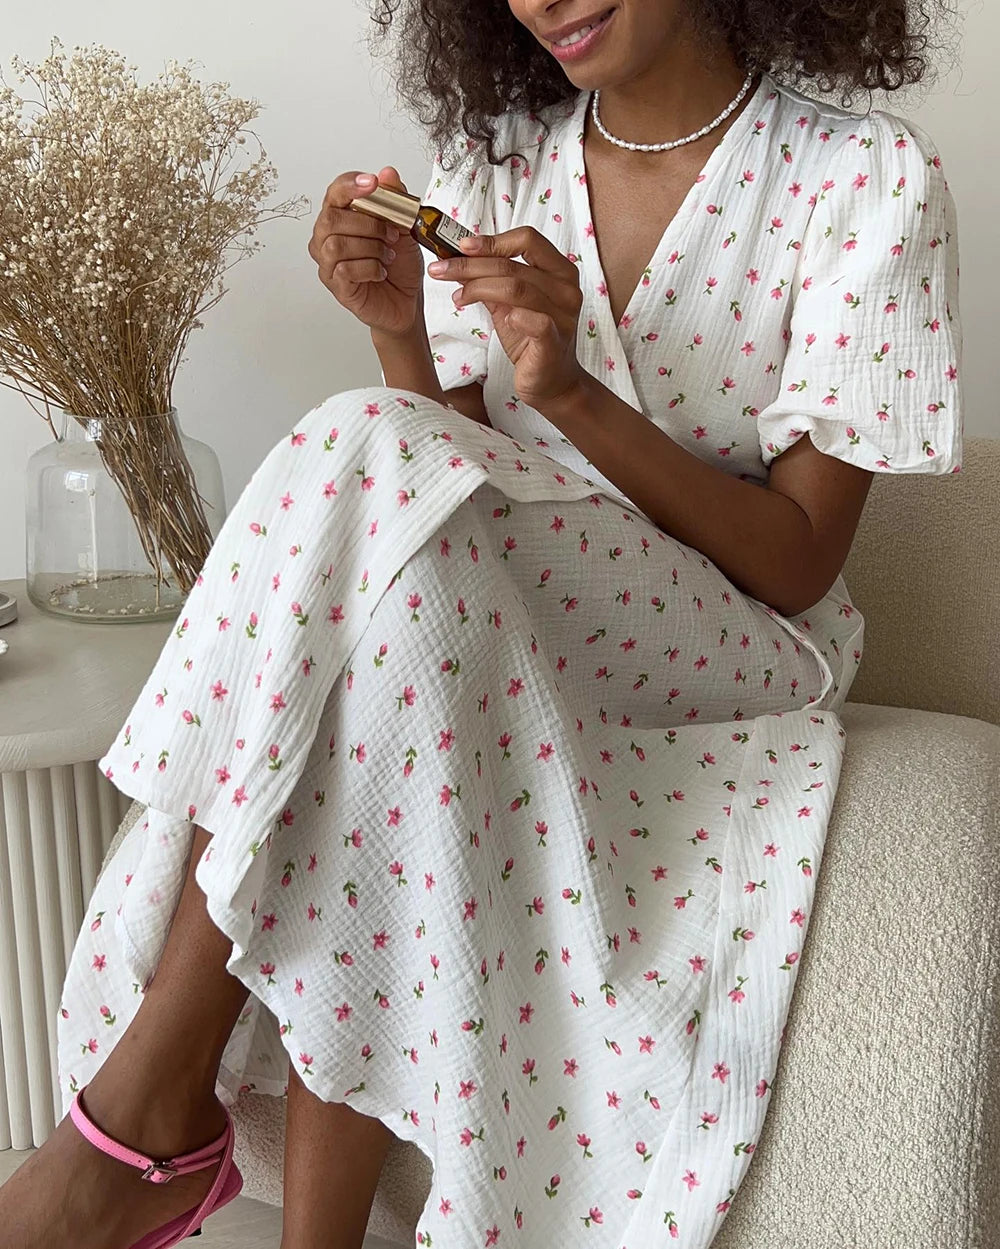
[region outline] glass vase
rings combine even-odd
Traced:
[[[34,452],[28,463],[26,489],[26,587],[30,600],[42,610],[66,618],[103,622],[156,621],[176,617],[225,518],[226,509],[220,464],[212,447],[183,433],[174,407],[168,413],[139,418],[116,415],[101,419],[64,413],[60,437]]]

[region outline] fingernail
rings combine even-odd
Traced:
[[[369,174],[358,174],[356,177],[356,185],[369,185],[375,181],[374,176]]]
[[[449,266],[447,261],[439,260],[430,263],[427,267],[427,271],[434,276],[445,274],[448,270]]]
[[[480,249],[481,245],[481,240],[477,237],[474,236],[461,240],[460,245],[464,251],[475,251]]]
[[[387,238],[390,243],[396,242],[400,237],[400,230],[394,226],[389,225],[387,229]]]

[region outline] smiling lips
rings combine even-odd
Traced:
[[[573,25],[566,25],[543,37],[552,45],[562,47],[573,46],[599,25],[613,12],[613,7],[591,18]]]
[[[579,25],[575,29],[563,27],[562,30],[551,32],[558,38],[549,40],[550,50],[559,62],[574,62],[588,56],[594,47],[600,43],[607,28],[613,20],[616,9],[612,8],[604,13],[592,23]]]

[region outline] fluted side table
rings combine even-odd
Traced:
[[[11,647],[0,660],[0,1149],[25,1149],[43,1144],[61,1115],[56,1058],[56,1023],[65,971],[106,850],[131,800],[118,792],[96,766],[120,729],[175,622],[98,624],[59,619],[37,609],[28,599],[24,580],[0,581],[0,590],[18,598],[18,619],[0,630]]]

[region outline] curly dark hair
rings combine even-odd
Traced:
[[[500,164],[512,154],[496,152],[497,118],[506,112],[538,112],[572,98],[578,91],[555,60],[513,15],[506,0],[374,0],[372,51],[380,52],[395,22],[398,93],[441,151],[446,152],[461,129],[470,139],[485,143],[490,164]],[[775,80],[797,88],[803,80],[815,80],[820,94],[841,90],[840,107],[849,108],[857,91],[877,89],[891,91],[922,80],[928,73],[926,30],[931,21],[927,0],[691,0],[691,28],[703,34],[706,50],[728,47],[746,72],[767,71]],[[951,12],[946,0],[928,0],[932,13]]]

